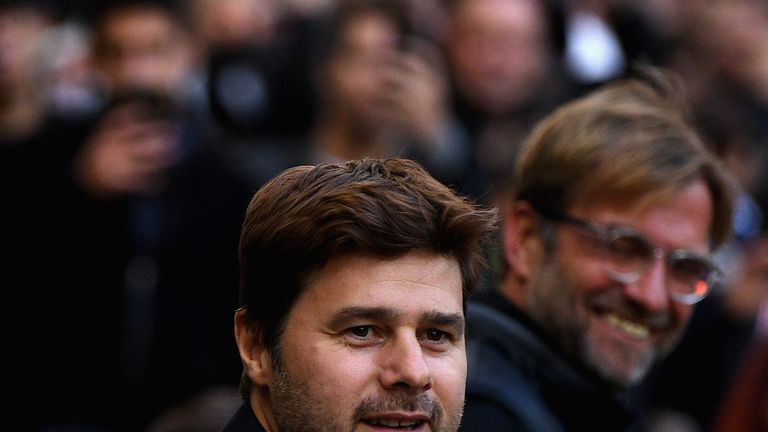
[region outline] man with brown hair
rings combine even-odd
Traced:
[[[632,79],[610,85],[561,107],[535,127],[516,164],[515,193],[504,215],[503,251],[506,268],[497,289],[468,307],[469,363],[467,402],[462,431],[511,430],[627,430],[633,421],[622,400],[621,391],[639,383],[654,363],[675,347],[697,303],[709,292],[718,272],[711,258],[711,251],[730,235],[732,202],[730,181],[684,118],[672,80],[657,71],[649,73],[648,80]]]
[[[495,211],[479,209],[428,175],[418,164],[407,160],[364,159],[337,165],[300,166],[283,172],[257,192],[247,210],[240,243],[241,275],[241,307],[235,314],[235,334],[244,368],[241,390],[245,402],[226,431],[267,431],[374,430],[407,429],[425,431],[456,431],[461,417],[466,375],[464,316],[466,296],[475,289],[484,260],[482,245],[495,225]]]

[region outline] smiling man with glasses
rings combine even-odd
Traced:
[[[649,70],[646,78],[616,82],[559,108],[533,130],[516,164],[513,199],[505,210],[503,242],[504,267],[497,289],[471,302],[468,313],[469,373],[463,431],[520,430],[629,430],[635,425],[623,392],[641,382],[653,364],[674,349],[693,311],[694,305],[708,294],[720,273],[711,258],[712,250],[730,237],[732,202],[731,183],[712,154],[708,152],[686,120],[673,79],[658,70]]]

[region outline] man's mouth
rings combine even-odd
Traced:
[[[615,313],[609,312],[602,315],[602,319],[610,326],[624,333],[633,338],[637,339],[646,340],[650,338],[651,333],[650,329],[647,325],[624,318]]]
[[[429,416],[420,414],[415,415],[411,414],[401,415],[385,415],[371,416],[363,419],[363,422],[376,428],[383,428],[407,430],[413,430],[419,428],[429,421]]]
[[[407,421],[392,419],[370,419],[364,421],[373,426],[379,427],[394,428],[398,429],[411,430],[416,428],[426,422],[422,420],[411,421]]]
[[[440,423],[442,411],[438,403],[428,393],[423,393],[415,397],[402,393],[398,393],[379,397],[370,397],[361,402],[357,408],[354,417],[357,423],[367,429],[378,431],[392,430],[415,431],[423,432],[436,429],[434,425]]]

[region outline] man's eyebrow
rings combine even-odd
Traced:
[[[402,319],[403,313],[390,308],[380,307],[370,307],[352,306],[343,308],[335,313],[330,323],[330,327],[335,328],[342,327],[351,322],[358,321],[390,322]],[[421,321],[422,325],[426,325],[453,328],[456,333],[463,334],[465,329],[465,320],[463,314],[457,313],[448,313],[435,310],[424,312],[421,317]]]
[[[452,327],[457,334],[464,334],[465,328],[465,320],[463,314],[457,313],[449,313],[433,310],[425,313],[422,317],[422,321],[427,324],[443,327]]]
[[[367,320],[380,322],[385,321],[394,321],[400,318],[403,314],[392,309],[381,307],[368,307],[353,306],[340,309],[339,311],[335,313],[330,323],[330,327],[334,328],[343,326],[352,321],[363,320]]]

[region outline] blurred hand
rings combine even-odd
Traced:
[[[167,172],[179,159],[181,152],[178,127],[168,120],[149,118],[138,104],[130,103],[114,108],[104,116],[93,135],[87,140],[76,163],[76,176],[86,191],[97,197],[104,198],[130,194],[149,195],[160,192],[166,184]]]
[[[447,114],[447,80],[440,56],[436,49],[425,41],[414,40],[406,50],[402,51],[392,66],[389,76],[388,87],[392,90],[387,94],[390,98],[389,102],[393,108],[395,119],[404,129],[420,141],[428,141],[446,118]]]

